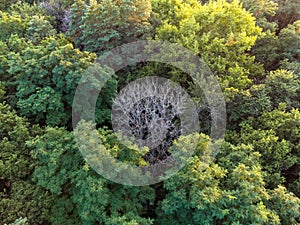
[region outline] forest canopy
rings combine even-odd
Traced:
[[[236,225],[240,224],[291,225],[300,224],[300,6],[299,0],[38,0],[0,0],[0,225],[50,224],[57,225],[139,225],[155,224],[170,225]],[[216,155],[211,149],[212,138],[211,132],[216,115],[207,98],[193,76],[174,66],[152,61],[141,61],[127,65],[117,71],[102,63],[117,47],[139,41],[154,41],[167,42],[187,49],[201,60],[218,82],[226,105],[226,131]],[[117,183],[97,173],[79,147],[83,146],[94,154],[104,150],[88,145],[99,141],[106,147],[102,157],[112,156],[110,168],[121,171],[136,166],[143,168],[155,168],[169,161],[178,149],[188,156],[192,148],[193,154],[184,161],[185,165],[169,178],[151,185],[133,186]],[[134,101],[135,97],[125,100],[120,93],[137,80],[143,80],[150,77],[161,77],[181,87],[182,96],[189,96],[193,103],[200,129],[196,132],[183,127],[179,109],[164,99],[153,95],[145,97],[130,107],[121,103],[125,101]],[[127,116],[127,120],[114,120],[126,128],[138,142],[130,139],[123,143],[115,130],[112,117],[117,97]],[[87,104],[74,110],[74,98],[79,91],[85,98]],[[98,93],[93,112],[88,111],[86,106],[94,100],[86,96]],[[79,138],[74,125],[80,124],[79,129],[86,129],[86,136]],[[93,115],[94,121],[80,121],[82,114]],[[152,146],[160,132],[165,136],[159,145]],[[180,53],[170,51],[163,56],[176,59]],[[91,142],[78,145],[77,141],[88,137]],[[116,56],[112,61],[119,66],[124,62]],[[105,80],[96,79],[98,73],[105,74]],[[84,74],[90,74],[92,82],[84,79]],[[185,121],[194,125],[194,116]],[[151,171],[158,176],[166,175],[159,171]],[[118,167],[117,161],[129,166]],[[188,62],[185,66],[192,67],[194,62]],[[153,83],[158,90],[163,85]],[[94,163],[103,160],[94,157]],[[146,88],[139,92],[148,93]]]

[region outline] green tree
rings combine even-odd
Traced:
[[[39,44],[41,40],[47,37],[56,35],[56,32],[53,28],[49,21],[51,21],[51,18],[42,16],[45,12],[37,6],[31,6],[27,4],[12,4],[7,12],[0,11],[0,55],[1,59],[0,64],[0,69],[1,81],[5,83],[7,92],[7,96],[6,100],[15,108],[16,102],[16,88],[15,77],[8,73],[9,67],[9,53],[18,53],[23,50],[30,45],[30,43],[35,45]]]
[[[277,213],[280,217],[281,224],[292,224],[294,225],[299,224],[300,216],[300,199],[295,197],[296,196],[292,193],[288,192],[284,186],[277,186],[279,187],[271,191],[270,192],[270,199],[268,203],[266,204],[272,209],[277,212]]]
[[[109,50],[122,44],[134,41],[145,36],[149,29],[149,19],[151,11],[150,0],[139,0],[129,1],[125,0],[121,1],[110,0],[92,1],[88,4],[81,0],[77,0],[71,7],[71,18],[69,34],[74,38],[75,46],[82,49],[92,52],[100,53],[100,52]]]
[[[207,149],[208,138],[200,134],[200,143],[195,156],[189,159],[186,167],[174,176],[164,182],[164,187],[167,191],[165,198],[161,201],[157,210],[158,218],[157,220],[158,224],[280,224],[279,217],[276,212],[266,206],[270,196],[267,189],[264,187],[263,174],[260,166],[257,160],[259,157],[259,153],[253,152],[250,146],[243,145],[235,146],[228,143],[224,144],[222,148],[222,153],[218,158],[217,163],[211,163],[205,170],[201,170],[205,162],[201,156]]]
[[[274,213],[278,215],[280,220],[280,224],[297,224],[297,221],[299,221],[299,199],[292,193],[287,191],[285,187],[279,186],[274,189],[266,189],[267,195],[264,191],[266,199],[265,197],[263,203],[266,207]],[[222,147],[220,153],[217,157],[218,164],[222,167],[227,168],[228,172],[234,171],[237,166],[241,162],[251,167],[257,167],[259,162],[265,153],[259,153],[254,145],[250,144],[243,144],[233,145],[229,143],[225,143]],[[249,177],[249,181],[253,181],[259,174],[260,179],[266,176],[264,171],[264,167],[261,168],[259,173],[251,174],[252,178]],[[231,190],[234,182],[226,179],[222,184],[227,190]],[[243,193],[245,197],[251,196],[251,194],[247,194]],[[271,141],[265,141],[269,143]],[[276,151],[275,154],[279,154]],[[240,204],[243,205],[242,201]]]
[[[265,31],[269,30],[274,31],[278,26],[274,21],[270,20],[270,17],[276,16],[275,15],[278,9],[278,4],[276,1],[270,0],[241,0],[241,2],[244,8],[248,11],[252,13],[252,14],[256,19],[256,24],[260,27]]]
[[[31,6],[27,4],[12,4],[7,12],[4,11],[0,11],[0,40],[5,41],[13,34],[17,34],[20,37],[25,37],[29,40],[34,40],[38,38],[39,40],[47,36],[55,35],[56,33],[51,24],[52,20],[49,16],[42,16],[46,13],[42,9],[36,6]],[[33,43],[36,44],[36,42]]]
[[[0,11],[0,38],[3,42],[4,41],[9,38],[12,34],[16,34],[22,37],[26,34],[25,33],[27,27],[25,22],[23,21],[22,20],[21,16],[17,15],[9,15],[9,13]]]
[[[57,38],[53,37],[47,38],[38,45],[34,47],[30,42],[26,48],[19,52],[13,52],[9,54],[9,74],[16,79],[17,93],[17,105],[21,114],[37,122],[54,126],[59,125],[63,126],[68,125],[70,121],[73,99],[78,82],[85,71],[95,60],[96,56],[87,52],[81,52],[73,47],[62,34]],[[103,98],[99,98],[98,109],[97,118],[97,122],[101,123],[108,119],[110,116],[105,107],[106,102],[109,106],[111,101],[110,97],[115,91],[116,82],[112,79],[108,84],[108,88],[104,89]]]
[[[49,217],[52,224],[95,224],[95,223],[115,225],[120,224],[152,224],[151,220],[147,218],[146,214],[148,205],[153,203],[154,195],[154,191],[150,186],[138,187],[125,186],[110,182],[94,172],[83,158],[76,146],[73,135],[74,134],[60,128],[47,128],[45,134],[36,138],[32,144],[36,150],[36,154],[37,160],[41,163],[36,168],[34,174],[35,179],[40,186],[50,191],[55,198],[55,202],[52,206],[52,210]],[[108,150],[117,157],[127,150],[118,146],[110,132],[103,130],[98,132],[102,138]]]
[[[299,100],[300,92],[300,84],[299,77],[296,73],[285,70],[276,70],[278,71],[273,71],[268,74],[266,78],[264,87],[267,94],[270,98],[273,108],[272,106],[273,109],[279,106],[279,103],[284,102],[289,110],[293,108],[299,108],[300,106]]]
[[[257,118],[265,111],[269,111],[273,110],[278,107],[281,102],[284,102],[289,110],[293,108],[300,108],[299,101],[300,91],[299,76],[296,72],[292,72],[293,68],[292,64],[287,64],[286,66],[292,71],[282,70],[271,71],[266,77],[264,83],[252,86],[248,89],[237,92],[235,92],[231,95],[227,95],[228,99],[227,100],[228,126],[229,130],[239,130],[239,124],[243,121],[249,117]]]
[[[32,148],[26,146],[26,141],[31,141],[34,136],[41,132],[37,126],[31,126],[5,103],[0,103],[0,175],[0,220],[4,223],[9,223],[13,222],[20,217],[26,217],[30,223],[37,224],[41,224],[47,220],[48,209],[47,205],[51,204],[51,197],[42,189],[36,186],[34,182],[31,181],[32,173],[37,162],[31,157]]]
[[[255,19],[250,13],[245,11],[239,2],[235,1],[231,3],[224,1],[212,1],[203,5],[196,1],[174,1],[167,0],[163,1],[153,1],[153,10],[157,18],[162,23],[157,29],[156,39],[166,40],[180,44],[192,50],[197,54],[201,56],[202,60],[211,68],[216,76],[218,76],[223,88],[232,88],[243,89],[251,84],[251,78],[265,76],[259,65],[254,64],[254,58],[246,53],[254,44],[257,38],[261,33],[261,29],[255,25]]]
[[[299,183],[299,136],[298,132],[299,126],[299,111],[293,108],[290,112],[286,110],[286,104],[279,104],[278,108],[270,112],[266,111],[262,113],[262,115],[255,119],[250,117],[250,118],[240,124],[241,130],[238,132],[233,130],[228,136],[228,140],[234,143],[239,144],[237,143],[251,144],[255,151],[259,152],[262,156],[260,159],[261,164],[265,173],[265,179],[269,188],[275,188],[279,185],[285,185],[299,197],[299,193],[298,189]]]
[[[281,30],[279,36],[278,36],[280,44],[280,48],[279,48],[281,60],[287,59],[291,62],[295,61],[299,61],[300,57],[299,47],[300,39],[300,20],[298,20],[293,23],[294,24],[290,24],[285,28]]]
[[[244,8],[251,12],[256,18],[263,17],[267,15],[275,15],[276,12],[278,8],[278,5],[276,1],[268,0],[262,0],[264,1],[256,0],[241,0],[242,3]]]
[[[6,92],[4,99],[15,109],[16,109],[16,101],[17,103],[16,94],[17,90],[16,89],[16,81],[15,77],[10,75],[9,72],[9,63],[10,59],[9,57],[9,53],[15,52],[19,52],[23,50],[29,46],[24,38],[19,38],[16,34],[14,35],[13,35],[4,42],[0,41],[1,50],[0,51],[0,55],[1,59],[0,64],[0,71],[1,81],[4,86],[5,86]]]
[[[300,40],[300,21],[295,21],[294,23],[287,26],[287,27],[280,30],[270,31],[266,32],[256,43],[252,50],[252,54],[255,55],[256,61],[263,63],[266,70],[269,71],[278,69],[286,61],[290,62],[290,63],[294,62],[298,62],[300,57],[298,48]],[[277,36],[276,32],[280,33]],[[265,54],[267,52],[270,54]]]
[[[262,114],[263,111],[268,111],[272,110],[272,104],[271,99],[267,92],[264,84],[259,85],[253,85],[248,89],[236,92],[234,92],[227,96],[227,118],[228,124],[227,128],[230,130],[239,130],[239,124],[247,118],[251,116],[253,117],[257,117]]]
[[[56,30],[51,26],[50,22],[45,19],[44,17],[35,16],[34,15],[30,21],[29,19],[28,26],[25,35],[26,40],[30,41],[35,45],[37,45],[42,40],[46,38],[46,37],[55,36],[56,34]]]

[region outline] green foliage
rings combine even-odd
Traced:
[[[52,19],[48,16],[44,17],[45,12],[40,8],[36,6],[32,6],[32,7],[27,4],[12,4],[7,12],[0,11],[0,40],[4,41],[8,39],[12,34],[16,34],[20,37],[27,37],[29,40],[38,38],[41,39],[47,36],[54,35],[56,33],[53,29],[52,25],[50,23]]]
[[[233,93],[232,92],[232,96],[228,96],[227,112],[229,124],[228,125],[230,130],[238,129],[238,124],[250,116],[255,117],[259,116],[264,111],[268,111],[272,109],[272,104],[270,100],[270,97],[267,92],[264,85],[254,85],[246,90]]]
[[[117,93],[116,91],[118,82],[117,81],[113,69],[107,66],[103,67],[97,62],[97,63],[92,64],[80,75],[84,75],[79,86],[77,88],[76,92],[80,97],[77,98],[78,102],[74,102],[73,113],[73,119],[78,122],[85,114],[85,118],[91,118],[95,117],[96,123],[101,124],[110,120],[111,118],[111,108],[113,103],[113,99]],[[91,102],[95,101],[96,104],[95,110],[90,107]],[[97,94],[101,89],[101,91],[98,97]],[[96,101],[95,98],[97,97],[99,98]],[[69,101],[72,103],[73,100]]]
[[[24,38],[20,38],[16,35],[10,35],[12,36],[5,41],[7,42],[4,42],[0,41],[1,50],[0,51],[0,55],[1,59],[0,64],[0,73],[2,85],[4,86],[6,90],[6,94],[2,97],[14,108],[15,108],[17,99],[16,98],[16,85],[15,81],[16,81],[15,77],[11,76],[8,71],[9,69],[9,63],[10,59],[9,57],[9,53],[16,52],[18,52],[25,49],[28,45],[25,39]]]
[[[69,34],[74,38],[75,46],[88,51],[99,53],[103,51],[109,50],[122,44],[134,41],[145,35],[149,28],[149,24],[148,20],[150,15],[151,9],[150,0],[138,0],[130,1],[126,0],[120,1],[110,0],[92,1],[88,4],[81,0],[77,0],[71,7],[71,20]]]
[[[297,224],[297,221],[299,221],[299,199],[292,193],[287,191],[285,187],[279,186],[272,190],[267,190],[267,195],[265,192],[265,197],[263,201],[264,205],[270,210],[271,210],[278,215],[280,220],[280,224]],[[230,172],[234,170],[239,163],[242,162],[247,165],[252,167],[257,166],[259,161],[264,161],[264,156],[259,153],[251,144],[238,144],[237,146],[227,143],[226,142],[223,146],[221,151],[217,158],[217,161],[219,165],[225,168]],[[255,175],[250,178],[249,176],[249,180],[254,181],[258,174],[262,183],[262,176],[264,173],[263,171]],[[228,180],[222,183],[227,188],[231,189],[231,187],[234,182]],[[249,193],[243,193],[244,196],[249,196]],[[269,164],[277,164],[277,162],[272,162]],[[241,206],[244,202],[240,202]],[[269,176],[270,174],[266,175]]]
[[[15,112],[5,103],[0,103],[0,175],[0,220],[5,223],[13,222],[20,217],[26,217],[30,223],[41,224],[47,217],[48,208],[46,204],[50,204],[51,198],[42,190],[35,185],[31,180],[32,172],[36,163],[31,156],[31,148],[27,147],[25,143],[33,138],[36,134],[40,132],[39,128],[34,126],[30,127],[28,123],[24,121],[24,119],[17,116]]]
[[[2,82],[7,80],[8,79],[9,79],[7,72],[8,66],[8,60],[7,56],[9,52],[9,49],[6,43],[2,41],[0,41],[0,70],[1,80]]]
[[[270,0],[241,0],[241,2],[244,8],[248,11],[252,13],[252,14],[256,19],[256,24],[264,30],[266,31],[268,30],[275,31],[275,30],[278,26],[275,22],[271,22],[269,18],[275,15],[278,9],[278,4],[276,1]]]
[[[32,168],[30,168],[30,149],[25,147],[25,142],[29,139],[30,135],[28,128],[28,124],[24,122],[22,118],[18,117],[14,118],[17,114],[15,112],[11,111],[10,107],[6,104],[1,103],[1,151],[1,176],[2,176],[8,179],[17,178],[23,178],[29,173]],[[11,153],[15,153],[15,157],[12,157]]]
[[[230,3],[223,1],[210,2],[204,5],[194,1],[176,1],[167,0],[163,1],[153,1],[153,10],[162,23],[157,29],[156,39],[171,41],[182,45],[192,50],[197,54],[200,55],[202,60],[210,66],[214,74],[218,76],[223,88],[228,88],[233,87],[239,89],[247,87],[251,82],[251,76],[256,77],[262,76],[262,71],[259,66],[254,64],[254,58],[245,53],[253,46],[256,39],[261,32],[261,29],[255,25],[255,18],[249,13],[245,11],[237,1]]]
[[[259,152],[262,156],[259,161],[263,167],[263,169],[266,173],[265,178],[269,188],[276,188],[279,184],[285,185],[299,197],[299,192],[296,188],[299,182],[299,155],[300,157],[299,148],[299,112],[297,109],[293,109],[289,112],[285,111],[286,104],[279,104],[279,108],[270,112],[264,111],[262,115],[255,120],[251,118],[241,124],[241,129],[239,132],[233,131],[227,136],[232,143],[237,143],[252,144],[254,151]]]
[[[70,120],[73,97],[78,83],[81,76],[85,70],[95,59],[95,55],[85,52],[81,52],[72,46],[65,37],[61,36],[58,38],[51,37],[42,41],[40,45],[34,46],[30,44],[27,48],[17,53],[13,52],[10,55],[9,68],[9,72],[11,76],[15,77],[17,84],[17,103],[21,114],[26,116],[44,124],[55,125],[66,125]]]
[[[271,191],[270,192],[270,199],[268,203],[266,204],[268,205],[275,211],[276,211],[280,218],[281,224],[290,224],[294,225],[299,224],[300,212],[300,199],[295,197],[293,193],[287,192],[286,188],[283,186],[277,186],[279,187]]]
[[[46,19],[50,21],[51,21],[54,19],[49,16],[45,15],[46,14],[45,10],[44,10],[36,4],[32,5],[29,4],[24,2],[19,2],[15,4],[11,4],[8,10],[7,11],[12,15],[17,15],[19,16],[25,21],[31,20],[33,16],[45,16]]]
[[[300,44],[300,20],[299,20],[294,22],[294,23],[289,25],[285,28],[281,30],[279,36],[278,36],[280,43],[280,52],[281,60],[286,59],[290,61],[299,61],[300,59],[299,42]]]
[[[0,40],[4,41],[9,38],[12,34],[16,34],[21,37],[23,37],[25,33],[27,27],[25,22],[23,21],[22,20],[21,16],[17,15],[9,15],[9,13],[4,12],[0,11]]]
[[[256,60],[264,64],[265,70],[269,71],[278,69],[282,63],[287,60],[290,62],[299,62],[300,57],[299,53],[300,33],[300,21],[295,21],[294,23],[289,25],[285,28],[280,31],[278,35],[274,32],[269,31],[259,38],[251,52],[255,55]],[[268,54],[264,53],[268,52]]]
[[[291,153],[285,161],[291,161],[290,167],[283,168],[282,175],[287,179],[285,185],[298,196],[300,196],[299,187],[300,180],[299,165],[299,159],[300,155],[299,146],[299,140],[300,140],[299,136],[300,114],[298,109],[293,109],[289,111],[286,110],[286,105],[281,103],[277,109],[268,113],[264,113],[261,118],[261,125],[256,124],[257,128],[269,129],[273,129],[276,133],[280,140],[284,141],[285,140],[290,143],[290,151]]]
[[[74,142],[73,134],[62,129],[51,128],[47,128],[45,134],[37,138],[31,145],[36,146],[36,156],[40,164],[35,170],[34,174],[38,184],[51,192],[55,197],[56,201],[52,208],[50,220],[53,224],[93,224],[97,222],[101,224],[117,224],[120,222],[123,224],[152,224],[151,220],[144,218],[146,205],[153,203],[154,193],[152,188],[148,187],[137,187],[123,186],[118,184],[112,183],[98,175],[91,169],[82,157]],[[100,131],[102,137],[108,137],[105,141],[107,148],[115,152],[119,151],[122,155],[122,149],[118,150],[114,146],[110,132]]]
[[[263,84],[254,85],[249,89],[233,93],[232,95],[228,95],[227,106],[228,118],[229,124],[228,128],[231,130],[239,130],[238,125],[244,120],[249,117],[253,117],[256,118],[261,115],[264,111],[270,111],[278,107],[281,102],[285,102],[287,109],[298,108],[300,107],[299,100],[300,94],[300,90],[299,75],[289,71],[285,70],[277,70],[275,71],[271,71],[267,76]],[[291,63],[290,68],[292,71]]]
[[[99,135],[100,139],[105,143],[105,147],[107,148],[111,155],[120,161],[128,163],[129,164],[142,166],[140,165],[147,165],[146,161],[141,157],[146,154],[147,150],[148,149],[140,149],[136,146],[132,144],[130,144],[129,139],[127,145],[132,147],[130,148],[127,147],[122,144],[120,144],[117,138],[117,135],[110,130],[105,127],[99,129]]]
[[[17,0],[12,0],[14,1],[8,0],[2,0],[0,3],[0,10],[3,11],[8,9],[10,5],[17,2]]]
[[[299,199],[293,193],[289,192],[282,186],[277,186],[279,187],[272,190],[267,190],[267,194],[264,193],[266,198],[264,198],[263,202],[266,207],[274,213],[278,215],[280,220],[280,224],[296,224],[299,219]],[[251,167],[257,166],[259,161],[264,157],[250,144],[238,144],[237,146],[227,143],[226,142],[223,146],[221,151],[217,158],[217,161],[219,165],[228,169],[229,173],[235,169],[240,162],[242,162],[247,165]],[[231,189],[231,185],[234,183],[230,180],[227,180],[221,184],[227,189]],[[265,176],[263,171],[260,172],[250,176],[252,176],[249,180],[253,181],[259,173],[260,179],[262,179],[262,175]],[[249,196],[249,193],[245,195],[245,196]],[[271,173],[266,176],[272,175]],[[240,204],[243,205],[242,201]],[[264,170],[264,167],[261,169]]]
[[[5,86],[1,81],[0,83],[0,102],[3,102],[5,93]]]
[[[279,53],[278,55],[279,50],[279,46],[280,42],[274,31],[266,31],[266,33],[261,36],[257,41],[255,45],[252,49],[252,54],[255,55],[255,59],[259,62],[263,63],[264,66],[267,71],[275,70],[278,68],[279,62]],[[265,52],[269,52],[266,55]]]
[[[12,35],[16,35],[21,38],[25,37],[27,41],[31,41],[34,45],[38,44],[43,39],[47,37],[56,35],[56,32],[49,21],[50,18],[42,16],[43,11],[38,9],[33,9],[25,4],[19,7],[16,5],[12,5],[9,12],[4,12],[0,11],[0,40],[4,41],[4,42],[8,40]]]
[[[152,0],[152,7],[149,0],[64,0],[43,2],[25,1],[29,3],[2,0],[0,4],[0,213],[1,224],[110,225],[164,224],[177,225],[258,224],[265,225],[280,224],[295,225],[300,223],[300,111],[300,51],[300,26],[297,0],[211,0]],[[111,118],[111,107],[118,90],[137,78],[156,75],[178,82],[192,97],[196,102],[202,130],[210,132],[210,110],[202,93],[191,77],[179,70],[154,62],[129,66],[114,74],[112,69],[96,63],[96,56],[119,45],[150,37],[156,39],[174,42],[191,50],[205,61],[220,81],[227,103],[228,122],[226,138],[215,161],[211,162],[215,153],[209,136],[198,133],[179,137],[167,151],[177,159],[187,163],[177,174],[158,184],[140,187],[127,186],[114,183],[96,173],[95,168],[106,166],[114,177],[121,175],[128,166],[118,165],[117,160],[130,165],[149,166],[146,156],[152,148],[140,149],[129,140],[121,143],[118,135],[105,126]],[[73,98],[76,88],[85,98],[74,111],[73,118],[79,127],[70,133]],[[79,121],[82,115],[95,116],[97,130],[92,130],[93,124]],[[95,110],[89,112],[86,107],[102,87]],[[105,147],[95,147],[90,143],[97,143],[99,137]],[[181,157],[193,150],[195,155],[187,159]],[[91,76],[85,76],[80,87],[76,87],[83,74]],[[108,161],[102,159],[109,154],[114,158]],[[196,149],[191,149],[192,143],[196,143]],[[59,33],[68,31],[67,37]],[[41,128],[35,122],[47,127]],[[20,118],[17,113],[28,118]],[[85,133],[78,134],[81,128]],[[83,158],[84,150],[88,152]]]
[[[300,82],[299,77],[297,74],[284,70],[278,70],[276,71],[272,71],[267,77],[265,81],[265,89],[272,103],[273,108],[278,107],[279,103],[283,102],[286,104],[288,109],[295,108],[299,108],[300,106],[299,102],[300,92]]]
[[[229,201],[228,207],[233,210],[228,213],[229,220],[233,221],[237,224],[279,224],[279,219],[275,212],[266,207],[265,201],[269,198],[267,191],[262,185],[264,184],[262,176],[260,166],[253,166],[249,167],[241,163],[233,169],[231,176],[230,174],[228,183],[230,186],[226,187],[229,189],[228,194],[235,197],[234,201]]]
[[[75,1],[72,5],[72,6],[70,10],[70,26],[69,35],[73,37],[74,41],[74,45],[77,47],[80,47],[80,42],[81,42],[80,38],[81,34],[82,33],[81,28],[84,22],[83,20],[84,16],[85,8],[87,7],[84,1]]]
[[[251,12],[256,18],[258,17],[262,17],[266,15],[270,15],[274,16],[275,15],[278,8],[278,3],[277,5],[276,1],[268,0],[262,0],[264,1],[256,0],[241,0],[242,3],[244,8]]]
[[[285,70],[287,70],[293,73],[295,77],[300,77],[300,63],[298,61],[290,62],[287,60],[285,60],[281,62],[281,68]]]
[[[51,26],[50,22],[43,17],[35,16],[33,16],[31,20],[28,23],[28,27],[26,31],[25,38],[29,41],[30,41],[35,45],[39,43],[40,43],[40,41],[47,37],[56,35],[56,30]]]
[[[278,215],[264,204],[269,200],[268,190],[264,188],[263,176],[257,160],[258,154],[248,151],[248,147],[243,145],[236,147],[228,145],[224,147],[224,157],[219,159],[220,165],[212,163],[205,170],[201,170],[204,162],[201,155],[207,147],[202,140],[208,139],[200,135],[200,139],[203,144],[199,145],[199,149],[194,157],[190,158],[186,167],[175,175],[164,182],[164,187],[168,191],[166,197],[161,201],[160,206],[157,210],[158,217],[157,224],[280,224]]]

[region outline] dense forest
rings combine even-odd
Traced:
[[[275,224],[292,225],[300,224],[300,0],[45,0],[1,0],[0,7],[0,224],[29,225],[47,224],[60,225],[145,225],[149,224],[174,225],[271,225]],[[226,109],[222,118],[227,127],[215,128],[216,113],[208,97],[214,95],[213,88],[205,90],[188,71],[201,61],[218,83]],[[156,61],[134,60],[130,63],[130,51],[137,52],[131,43],[149,43],[144,50],[151,49],[151,43],[159,43],[165,51]],[[171,95],[183,104],[190,103],[195,109],[196,117],[188,115],[181,119],[179,109],[166,100]],[[160,178],[154,182],[143,181],[137,185],[128,181],[138,173],[130,168],[141,168],[143,179]],[[129,46],[123,57],[111,57],[109,65],[103,62],[120,46]],[[224,129],[224,135],[213,141],[212,132]],[[167,64],[167,57],[176,60],[183,57],[185,63]],[[183,164],[174,172],[170,167],[177,160]],[[155,145],[160,131],[164,135],[159,145]],[[74,100],[79,91],[83,97],[78,102]],[[178,50],[163,47],[164,43],[170,46],[178,46]],[[164,99],[154,93],[166,92]],[[152,85],[149,91],[145,85],[149,80]],[[153,170],[164,165],[163,171]],[[127,107],[125,101],[131,101],[131,107]],[[94,110],[89,110],[89,104],[94,104]],[[128,93],[127,99],[123,98],[122,93]],[[199,124],[199,130],[190,127]],[[109,170],[106,175],[98,171]],[[102,148],[96,144],[100,139]],[[112,65],[119,66],[117,72]]]

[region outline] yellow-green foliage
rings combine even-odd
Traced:
[[[21,16],[17,15],[10,15],[9,13],[0,11],[0,40],[4,40],[4,41],[10,37],[10,35],[15,34],[19,35],[20,37],[24,36],[27,26],[27,24],[22,20]]]
[[[196,1],[168,0],[159,1],[153,0],[153,10],[158,19],[161,21],[161,25],[157,28],[156,38],[171,41],[180,44],[192,50],[197,54],[208,64],[215,74],[220,77],[221,85],[225,88],[244,88],[251,84],[250,75],[256,74],[258,67],[254,65],[254,58],[245,53],[253,46],[257,38],[261,33],[261,29],[256,26],[254,17],[242,7],[238,1],[228,2],[223,0],[213,1],[203,5]]]

